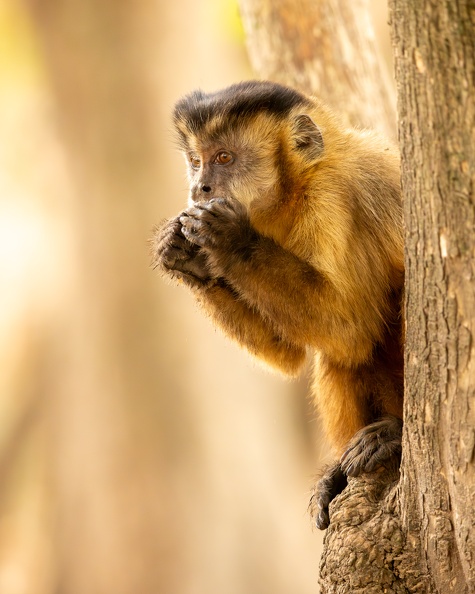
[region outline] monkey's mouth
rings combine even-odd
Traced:
[[[235,203],[239,201],[233,196],[228,194],[224,193],[215,193],[211,195],[201,196],[203,195],[191,195],[188,202],[190,207],[191,207],[197,204],[209,204],[218,201],[223,201],[231,203]]]

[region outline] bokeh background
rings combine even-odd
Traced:
[[[160,1],[0,0],[0,593],[5,594],[250,594],[316,593],[321,534],[312,528],[306,512],[313,476],[327,453],[308,394],[310,372],[292,383],[265,370],[213,328],[185,288],[169,285],[150,269],[148,240],[153,225],[183,209],[187,194],[183,159],[174,148],[170,114],[175,100],[196,87],[213,90],[254,76],[249,65],[237,4],[233,0]],[[389,46],[384,10],[374,12],[384,45]]]

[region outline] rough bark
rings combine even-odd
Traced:
[[[417,559],[414,548],[407,542],[401,523],[398,503],[400,494],[399,485],[399,470],[389,468],[374,475],[367,475],[357,479],[350,479],[348,486],[332,505],[331,523],[325,537],[325,548],[320,567],[320,578],[321,592],[327,594],[341,594],[349,592],[353,594],[403,594],[419,591],[413,587],[417,582]]]
[[[421,575],[430,575],[432,582],[427,592],[475,592],[475,511],[473,505],[475,490],[474,448],[475,444],[475,355],[473,349],[473,336],[475,329],[475,272],[473,260],[475,245],[475,215],[473,189],[475,178],[475,106],[473,90],[475,71],[475,3],[471,1],[436,0],[419,3],[409,0],[395,0],[391,3],[399,103],[399,130],[402,159],[402,177],[405,202],[407,285],[406,399],[407,405],[401,487],[401,516],[407,539],[417,543]]]
[[[393,82],[377,48],[367,0],[316,0],[281,0],[277,3],[270,0],[240,0],[240,4],[251,62],[256,73],[261,77],[297,87],[317,95],[348,119],[349,124],[378,129],[389,136],[395,136],[395,98]]]

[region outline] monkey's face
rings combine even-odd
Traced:
[[[323,152],[323,139],[319,128],[305,112],[313,107],[311,102],[295,91],[273,83],[252,82],[238,84],[213,94],[206,95],[198,91],[178,102],[175,108],[174,118],[179,144],[187,161],[190,190],[189,203],[207,201],[214,197],[237,200],[249,210],[269,203],[273,198],[278,200],[281,193],[301,183],[303,173],[320,159]]]
[[[269,119],[261,117],[224,130],[221,122],[215,121],[207,126],[206,131],[202,131],[198,136],[188,133],[184,153],[187,164],[190,190],[189,197],[190,206],[195,202],[200,202],[219,197],[237,200],[249,208],[253,202],[271,191],[279,181],[279,174],[276,162],[279,149],[279,139]]]

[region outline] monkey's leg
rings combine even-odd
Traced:
[[[348,444],[359,431],[374,420],[374,415],[368,394],[373,388],[360,368],[340,365],[322,353],[315,353],[313,393],[316,405],[325,434],[335,449],[338,457],[347,450]]]
[[[378,467],[391,465],[400,463],[401,449],[402,421],[396,417],[388,416],[379,421],[371,424],[358,431],[349,444],[348,448],[338,462],[328,468],[319,482],[315,485],[310,502],[309,509],[318,529],[326,529],[330,523],[329,512],[329,503],[346,488],[348,476],[357,476],[364,472],[374,472]]]
[[[315,362],[315,382],[314,391],[316,403],[326,435],[340,454],[345,451],[355,435],[359,435],[361,431],[373,419],[373,414],[368,393],[373,389],[372,374],[367,372],[365,368],[349,367],[338,364],[322,354],[317,354]],[[329,504],[347,485],[347,475],[340,460],[328,468],[314,489],[310,505],[311,512],[318,528],[325,529],[329,524]]]
[[[364,472],[374,472],[378,467],[390,464],[399,465],[401,454],[402,428],[403,424],[401,419],[393,416],[387,416],[379,421],[366,426],[356,433],[350,441],[346,450],[340,460],[342,471],[348,476],[357,476]]]

